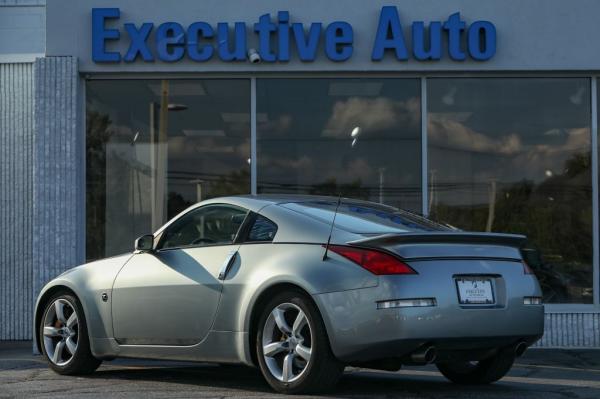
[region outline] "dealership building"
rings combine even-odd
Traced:
[[[526,234],[542,255],[531,264],[542,285],[546,307],[545,334],[538,347],[600,348],[598,105],[600,69],[600,2],[589,0],[457,0],[358,1],[192,0],[0,0],[0,340],[31,340],[33,299],[47,281],[75,265],[132,250],[134,238],[153,231],[185,207],[203,199],[233,194],[290,193],[341,195],[398,206],[465,230]]]

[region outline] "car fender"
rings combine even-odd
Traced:
[[[132,254],[126,254],[82,265],[68,270],[46,284],[40,292],[36,301],[33,321],[35,334],[34,338],[37,342],[38,328],[37,321],[44,310],[41,301],[49,291],[57,287],[65,287],[73,292],[82,305],[89,335],[92,353],[96,354],[94,343],[95,339],[113,338],[111,303],[112,285],[117,274],[130,258]],[[106,300],[103,299],[105,293]]]
[[[32,324],[33,322],[33,333],[34,348],[37,348],[41,352],[41,344],[38,340],[39,336],[39,322],[43,316],[45,309],[42,305],[42,300],[46,301],[46,297],[49,292],[57,287],[64,287],[73,292],[79,299],[80,295],[79,290],[70,278],[62,277],[67,273],[71,273],[76,269],[70,269],[65,273],[47,283],[40,291],[35,303]],[[87,317],[88,312],[85,304],[82,303],[87,320]]]
[[[378,285],[378,280],[376,276],[333,253],[324,262],[323,257],[324,249],[321,245],[303,244],[267,244],[249,244],[240,246],[238,259],[223,283],[222,295],[213,330],[249,332],[251,314],[259,297],[268,289],[279,284],[293,284],[312,296],[319,293],[341,291]]]

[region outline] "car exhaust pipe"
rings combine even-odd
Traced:
[[[522,341],[515,346],[514,351],[515,357],[521,357],[527,349],[528,347],[526,343]]]
[[[414,363],[423,364],[428,364],[433,363],[436,359],[437,355],[437,351],[434,346],[430,346],[418,350],[411,354],[410,358]]]

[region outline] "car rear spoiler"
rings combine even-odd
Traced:
[[[366,246],[381,246],[397,244],[416,244],[439,243],[476,244],[483,244],[507,246],[518,248],[522,248],[527,241],[527,237],[523,235],[494,233],[456,232],[426,232],[422,233],[391,233],[374,236],[348,242],[349,245]]]

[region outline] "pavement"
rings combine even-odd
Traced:
[[[32,342],[0,342],[0,398],[164,398],[281,398],[286,397],[274,393],[264,381],[258,370],[241,366],[122,359],[103,363],[94,374],[84,377],[73,377],[61,376],[50,370],[42,357],[32,355]],[[506,398],[517,399],[540,398],[548,399],[561,398],[600,398],[600,350],[579,351],[575,350],[530,349],[518,360],[508,376],[496,383],[488,386],[459,386],[446,381],[433,366],[419,367],[408,367],[398,372],[387,372],[362,369],[347,369],[336,390],[327,396],[333,398],[389,398],[393,397],[410,398]]]

